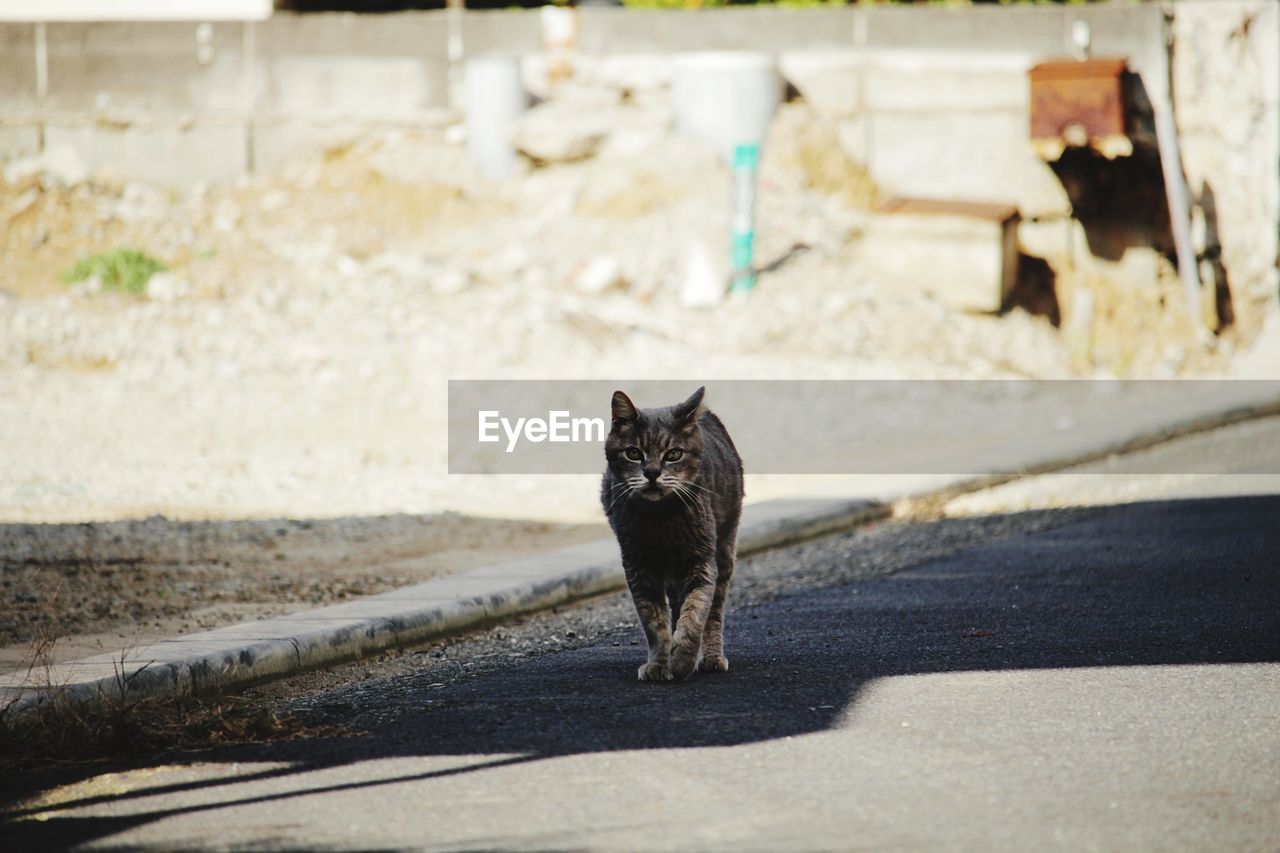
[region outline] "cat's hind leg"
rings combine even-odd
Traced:
[[[723,633],[724,613],[736,559],[736,542],[732,539],[718,545],[716,554],[717,574],[715,588],[702,637],[703,656],[698,669],[704,672],[724,672],[729,670],[729,663],[723,649]]]

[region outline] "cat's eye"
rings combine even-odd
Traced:
[[[684,453],[683,449],[674,449],[668,450],[664,456],[664,460],[667,462],[675,462],[681,459]]]
[[[637,447],[630,447],[625,450],[625,457],[633,461],[640,461],[643,457],[643,455]]]

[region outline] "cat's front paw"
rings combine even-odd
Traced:
[[[727,672],[729,668],[729,663],[726,657],[722,654],[709,654],[704,657],[699,666],[700,672]]]
[[[637,674],[639,681],[669,681],[673,679],[673,675],[671,669],[665,664],[647,662],[640,667]]]
[[[697,667],[697,660],[696,651],[692,652],[684,652],[676,651],[672,653],[670,667],[672,675],[675,680],[683,680],[693,673]]]

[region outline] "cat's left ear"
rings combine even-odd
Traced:
[[[705,393],[705,386],[698,388],[689,398],[675,407],[672,415],[677,425],[682,427],[694,422],[702,410],[702,403]]]

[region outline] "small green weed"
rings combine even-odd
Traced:
[[[162,262],[136,249],[125,247],[120,247],[111,252],[92,255],[82,259],[77,265],[62,275],[63,281],[68,283],[81,282],[95,276],[101,280],[104,290],[119,290],[132,294],[143,294],[150,276],[167,268]]]

